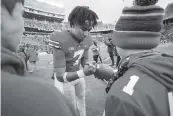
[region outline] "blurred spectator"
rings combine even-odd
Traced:
[[[25,72],[27,71],[27,54],[25,52],[24,46],[20,46],[17,52],[17,55],[20,57],[24,64]]]
[[[114,54],[116,57],[116,68],[118,68],[119,63],[121,59],[119,54],[118,54],[116,46],[114,48]]]
[[[163,30],[162,33],[161,39],[161,43],[168,43],[173,42],[173,24],[167,24],[169,25],[165,25]]]
[[[102,64],[102,60],[100,54],[100,50],[99,46],[98,46],[96,41],[93,41],[92,51],[93,53],[93,58],[96,63],[98,63],[98,57],[100,60]]]
[[[33,72],[36,70],[38,70],[36,63],[38,60],[38,54],[34,48],[35,47],[31,47],[28,51],[29,61],[30,66],[29,71],[30,72],[32,73]]]
[[[113,63],[109,66],[114,66],[114,46],[112,42],[112,38],[107,38],[109,39],[105,39],[105,43],[107,46],[107,51],[109,54],[110,58],[112,62]]]
[[[24,0],[1,0],[1,12],[2,10],[1,17],[1,60],[1,85],[2,83],[1,90],[1,112],[2,116],[13,116],[11,115],[18,116],[58,116],[56,115],[63,116],[78,116],[75,110],[69,101],[54,87],[50,84],[43,80],[37,79],[31,79],[30,77],[24,76],[24,65],[22,60],[14,53],[17,49],[17,47],[20,43],[20,39],[22,38],[23,28],[24,28],[22,15],[24,11]]]

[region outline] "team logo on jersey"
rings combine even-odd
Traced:
[[[88,48],[88,46],[86,45],[83,47]]]
[[[74,47],[70,47],[69,50],[70,51],[74,51],[76,49]]]

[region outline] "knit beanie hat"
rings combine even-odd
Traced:
[[[119,19],[115,27],[115,31],[113,34],[113,41],[114,45],[124,49],[151,49],[157,47],[160,42],[160,36],[161,36],[160,32],[162,28],[162,21],[164,13],[164,9],[158,6],[154,5],[159,0],[135,0],[135,5],[131,7],[125,7],[122,12],[122,14]]]

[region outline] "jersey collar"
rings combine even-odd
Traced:
[[[72,36],[73,39],[79,43],[81,43],[83,42],[79,40],[73,33],[69,31],[68,33]]]

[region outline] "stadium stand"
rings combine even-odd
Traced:
[[[35,0],[26,0],[25,3],[25,9],[23,17],[24,17],[24,23],[25,31],[22,38],[20,46],[25,46],[29,44],[29,45],[34,46],[40,50],[41,51],[45,51],[49,53],[51,53],[51,49],[48,45],[47,43],[49,38],[49,36],[52,32],[56,31],[69,30],[70,28],[70,26],[68,22],[63,22],[63,21],[65,17],[64,13],[65,9],[55,6],[49,5],[45,3],[39,2]],[[112,30],[114,30],[115,25],[113,24],[103,24],[103,22],[101,21],[99,21],[97,26],[94,27],[91,31],[91,36],[96,40],[102,42],[105,37],[107,37]]]
[[[109,37],[111,32],[115,29],[115,24],[105,24],[101,21],[99,21],[97,25],[91,30],[91,35],[95,41],[102,42],[103,42],[104,39]]]
[[[92,31],[91,29],[91,33],[95,33],[98,32],[96,33],[106,31],[114,30],[115,25],[111,24],[103,24],[102,20],[101,22],[100,20],[97,25],[97,26],[94,27]]]
[[[164,26],[163,30],[162,31],[161,43],[168,43],[173,42],[173,3],[172,3],[168,4],[168,5],[165,10],[165,14],[163,22]]]
[[[24,23],[25,31],[22,38],[21,43],[20,45],[24,46],[27,44],[32,45],[30,46],[35,46],[40,49],[39,50],[48,52],[49,53],[51,49],[49,48],[48,43],[49,36],[52,32],[56,31],[60,31],[62,30],[62,26],[61,22],[63,21],[65,16],[64,14],[64,10],[63,8],[59,8],[55,6],[49,5],[48,4],[39,2],[35,0],[26,0],[25,3],[25,9],[23,17],[24,17]]]
[[[25,24],[24,24],[26,29],[26,27],[29,28],[35,28],[39,30],[48,31],[54,31],[61,30],[61,24],[56,22],[51,22],[44,20],[46,21],[42,21],[35,19],[29,19],[25,18],[24,21],[25,19]]]

